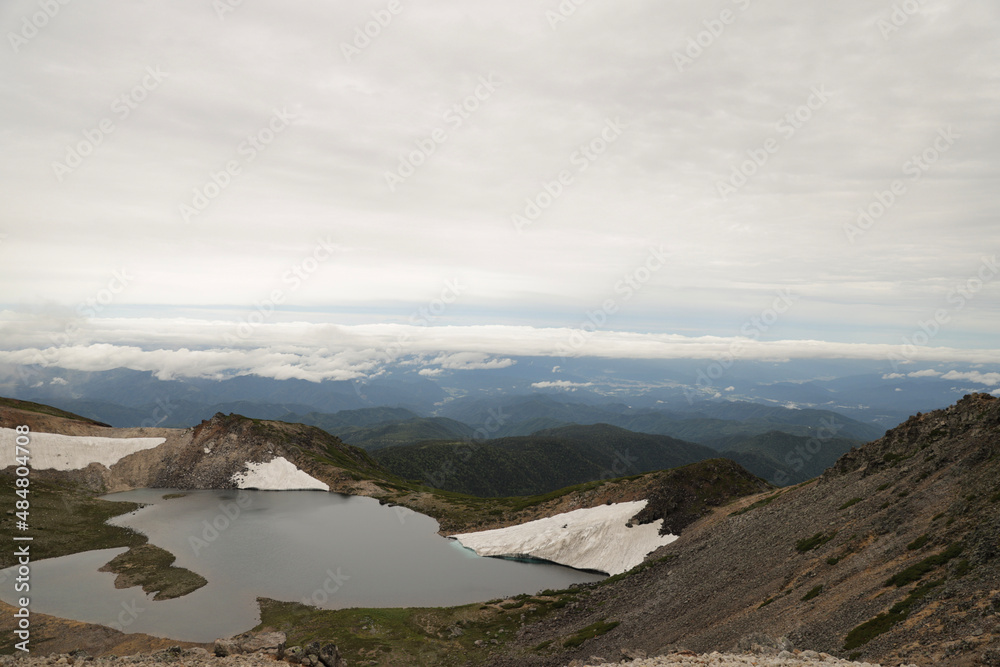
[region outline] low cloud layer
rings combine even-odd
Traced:
[[[587,357],[629,359],[681,359],[783,361],[794,359],[853,359],[884,360],[897,366],[901,378],[907,365],[921,361],[1000,364],[1000,349],[969,350],[935,346],[880,345],[807,340],[760,341],[745,337],[697,336],[517,326],[422,326],[393,324],[339,325],[298,322],[260,324],[249,337],[223,344],[233,327],[231,322],[176,320],[95,319],[52,333],[34,320],[7,312],[0,314],[0,363],[47,366],[89,371],[125,368],[154,372],[158,377],[223,377],[236,374],[254,374],[278,379],[345,380],[375,376],[388,366],[402,362],[426,376],[474,370],[505,369],[515,364],[515,357]],[[949,372],[940,377],[992,385],[999,378],[996,372]],[[919,371],[914,376],[930,375],[932,371]],[[575,384],[552,382],[552,387]]]

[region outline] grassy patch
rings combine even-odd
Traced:
[[[106,426],[108,425],[85,417],[49,406],[31,402],[7,398],[0,398],[0,406],[18,409],[26,411],[74,420],[96,425]]]
[[[605,634],[619,625],[619,621],[607,622],[602,620],[586,627],[568,638],[563,643],[564,648],[576,648],[589,639]]]
[[[963,559],[956,565],[954,575],[960,578],[966,575],[971,568],[970,560],[966,559]]]
[[[928,595],[936,588],[944,584],[943,580],[936,580],[922,585],[916,588],[903,600],[897,603],[886,613],[881,614],[851,630],[845,638],[844,650],[851,650],[867,643],[877,636],[886,632],[895,625],[908,617],[914,604]]]
[[[113,517],[138,509],[141,505],[129,502],[113,502],[94,498],[91,491],[80,486],[49,483],[33,477],[29,492],[30,508],[30,530],[18,534],[33,537],[31,549],[33,561],[99,549],[140,546],[148,541],[146,537],[129,529],[108,525],[104,522]],[[0,501],[3,507],[13,508],[17,499],[13,475],[0,473]],[[10,535],[15,533],[15,516],[0,514],[0,532]],[[13,549],[0,551],[0,569],[17,563]]]
[[[915,539],[914,541],[908,544],[906,548],[911,551],[919,549],[925,545],[931,540],[928,534],[923,534]]]
[[[828,535],[821,532],[816,534],[811,537],[800,540],[796,543],[796,550],[802,553],[804,553],[817,548],[830,541],[836,536],[837,532],[835,531]]]
[[[850,499],[841,505],[837,510],[842,510],[846,509],[863,500],[863,498],[859,497],[855,497]]]
[[[939,554],[926,558],[894,575],[884,582],[884,587],[892,586],[901,587],[919,580],[928,572],[947,563],[961,554],[963,550],[962,544],[953,544]]]
[[[770,597],[759,604],[758,609],[766,606],[770,604],[774,601],[774,598]]]
[[[118,574],[115,583],[116,588],[126,588],[140,585],[145,593],[157,592],[153,600],[162,600],[180,597],[196,590],[207,584],[207,579],[189,570],[172,566],[176,556],[161,548],[147,543],[133,548],[117,556],[99,570],[103,572],[110,572]]]
[[[833,566],[837,564],[841,558],[842,557],[830,557],[826,559],[826,563],[829,565]]]
[[[261,623],[253,630],[260,631],[268,628],[285,632],[288,646],[303,645],[312,641],[336,643],[348,664],[388,664],[418,667],[454,667],[470,664],[480,664],[488,658],[489,650],[474,645],[478,639],[490,645],[494,639],[501,644],[515,637],[522,624],[520,617],[525,614],[525,623],[531,623],[545,616],[553,605],[540,605],[534,612],[526,607],[507,611],[494,604],[473,604],[454,607],[428,608],[357,608],[334,610],[322,610],[291,602],[260,599]],[[536,645],[536,650],[547,648],[551,643]]]
[[[820,595],[823,589],[823,584],[814,587],[807,592],[801,599],[803,601],[808,601]]]
[[[887,482],[877,487],[876,491],[881,491],[885,490],[891,486],[891,482]]]
[[[742,509],[733,512],[729,514],[730,517],[744,514],[754,509],[768,505],[780,496],[784,492],[779,492],[755,502]]]

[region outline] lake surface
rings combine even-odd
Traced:
[[[301,602],[322,608],[432,606],[451,606],[599,580],[604,576],[546,563],[528,563],[480,557],[454,541],[438,536],[436,520],[401,507],[383,506],[371,498],[307,491],[179,491],[184,497],[163,499],[172,489],[147,489],[109,495],[106,499],[150,503],[145,507],[110,521],[146,534],[150,542],[176,555],[175,564],[203,575],[210,583],[191,594],[174,600],[154,601],[139,588],[114,589],[115,575],[96,571],[124,549],[95,551],[32,563],[31,611],[187,641],[210,641],[250,629],[259,621],[256,597]],[[0,598],[9,603],[15,600],[12,585],[2,585]],[[10,570],[0,571],[0,580],[12,581]]]

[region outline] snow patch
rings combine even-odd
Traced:
[[[247,462],[245,472],[235,473],[232,478],[239,488],[244,489],[253,488],[263,490],[316,490],[329,491],[328,485],[314,478],[296,467],[293,463],[282,457],[277,457],[267,462],[261,463]]]
[[[646,506],[647,501],[643,500],[576,510],[510,527],[451,536],[481,556],[529,556],[581,569],[597,570],[612,575],[624,572],[641,563],[648,553],[677,539],[675,535],[659,535],[662,519],[650,524],[627,526],[628,521]]]
[[[109,467],[125,457],[136,452],[154,448],[165,442],[165,438],[116,438],[89,436],[71,436],[38,432],[32,432],[28,434],[31,443],[26,447],[30,452],[30,467],[37,469],[53,469],[61,471],[82,469],[95,462]],[[0,428],[0,468],[16,465],[16,430],[8,428]]]

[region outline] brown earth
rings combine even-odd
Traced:
[[[649,558],[674,557],[607,585],[590,585],[582,601],[522,630],[511,650],[489,663],[495,666],[558,665],[595,655],[619,657],[622,649],[656,655],[674,650],[719,651],[785,638],[793,645],[844,657],[856,651],[859,658],[885,664],[954,665],[1000,665],[1000,420],[1000,400],[984,394],[969,396],[951,408],[913,417],[881,439],[849,453],[823,476],[802,486],[740,500],[687,527],[678,540],[652,554]],[[915,601],[907,618],[853,650],[843,650],[847,633],[904,600],[920,585],[940,581],[925,598]],[[890,577],[957,544],[962,553],[901,586],[885,585]],[[621,624],[575,650],[561,650],[561,641],[581,629],[602,620]],[[549,640],[550,648],[534,649]]]

